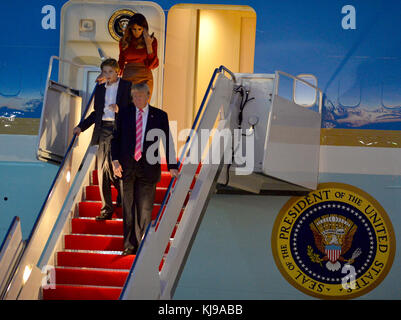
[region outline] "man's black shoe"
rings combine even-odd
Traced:
[[[121,254],[124,256],[128,255],[132,255],[136,254],[136,250],[134,249],[124,249],[123,253]]]
[[[109,214],[103,213],[101,215],[96,217],[96,220],[100,221],[107,220],[111,220],[112,218],[112,213],[107,213]]]

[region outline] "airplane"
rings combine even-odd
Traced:
[[[264,300],[359,299],[399,300],[401,296],[398,245],[400,199],[401,77],[397,71],[401,65],[401,34],[396,27],[401,4],[392,0],[315,1],[215,1],[45,0],[30,2],[15,0],[0,3],[1,39],[0,66],[0,239],[0,298],[6,300],[94,299],[111,300],[150,299]],[[158,42],[159,67],[153,71],[156,86],[150,104],[168,112],[181,167],[178,179],[161,179],[155,203],[154,215],[136,256],[121,257],[121,212],[117,212],[110,224],[94,221],[99,202],[95,163],[96,148],[89,145],[91,129],[76,138],[71,130],[91,108],[100,64],[106,57],[118,58],[118,43],[126,22],[135,12],[144,13]]]

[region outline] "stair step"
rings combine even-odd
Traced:
[[[98,221],[94,219],[88,218],[82,219],[84,218],[73,218],[71,221],[71,233],[76,234],[85,234],[108,235],[123,235],[123,220],[110,220]]]
[[[93,218],[100,215],[100,211],[102,206],[101,202],[94,202],[84,201],[79,203],[79,217],[91,217]],[[122,219],[122,209],[123,208],[119,207],[114,209],[114,212],[112,218],[115,218]],[[155,204],[152,213],[152,219],[153,221],[156,217],[161,205],[159,204]]]
[[[43,299],[46,300],[118,300],[122,292],[122,288],[110,287],[89,286],[69,285],[57,285],[55,289],[43,289]]]
[[[56,275],[55,279],[57,284],[66,285],[64,284],[79,285],[108,286],[109,287],[123,287],[129,273],[128,271],[112,270],[87,269],[77,268],[59,268],[55,268]]]
[[[94,186],[90,185],[92,186],[86,186],[85,188],[85,192],[86,200],[93,201],[101,201],[99,186]],[[118,193],[116,188],[112,187],[111,190],[112,201],[114,202],[117,201],[117,197]]]
[[[91,235],[73,234],[69,234],[64,236],[65,249],[82,250],[99,250],[108,251],[106,250],[115,251],[122,251],[124,248],[124,238],[119,236],[120,237],[114,236]]]
[[[168,188],[169,185],[171,180],[171,176],[169,172],[165,171],[162,171],[161,174],[161,180],[157,183],[157,187],[161,187]],[[98,179],[98,175],[97,170],[93,170],[95,171],[92,171],[92,181],[91,185],[99,185]]]
[[[43,289],[43,300],[57,299],[74,300],[115,300],[119,298],[136,255],[122,256],[123,244],[123,231],[122,208],[115,208],[113,213],[112,220],[98,221],[94,218],[100,214],[101,205],[97,174],[96,169],[92,173],[92,185],[85,187],[86,201],[79,202],[79,217],[71,219],[71,234],[64,235],[64,251],[57,252],[56,282],[56,289]],[[171,180],[166,164],[162,162],[162,172],[161,181],[157,184],[154,207],[152,213],[152,221],[156,218]],[[117,190],[113,185],[112,190],[112,199],[115,203],[117,197]],[[165,248],[165,255],[170,251],[171,241]],[[159,266],[159,271],[164,266],[165,256]],[[178,218],[177,222],[181,220],[184,210],[182,209]],[[178,223],[172,232],[171,239],[175,235]],[[184,208],[190,195],[189,191],[184,203]],[[191,190],[196,182],[196,176],[191,185]],[[196,172],[199,173],[201,165]]]
[[[93,201],[101,201],[99,186],[95,186],[91,185],[93,186],[86,186],[85,189],[86,200]],[[167,190],[167,188],[157,187],[156,190],[155,198],[154,202],[157,203],[162,203],[165,194]],[[112,194],[112,201],[116,201],[118,192],[117,191],[113,186],[111,190]]]
[[[95,217],[100,215],[100,211],[102,206],[100,202],[96,202],[84,201],[79,203],[79,217],[88,218],[95,218]],[[120,206],[119,208],[115,208],[112,217],[114,219],[122,219],[122,209]],[[152,220],[155,220],[160,209],[161,205],[162,204],[154,204],[153,210],[152,213]],[[181,220],[184,210],[183,208],[178,218],[178,222]],[[186,202],[188,200],[188,196],[187,198]]]
[[[100,215],[100,211],[103,204],[99,201],[83,201],[79,203],[79,217],[89,217],[93,218]],[[115,218],[122,219],[122,207],[114,207],[114,212],[112,218]]]
[[[123,269],[128,270],[130,269],[135,258],[135,255],[121,256],[123,255],[117,254],[94,253],[88,252],[80,252],[59,251],[57,254],[57,266],[72,267],[99,268],[110,269]]]

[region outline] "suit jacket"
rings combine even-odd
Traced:
[[[106,92],[105,83],[97,86],[95,90],[94,103],[94,110],[87,118],[82,120],[78,125],[82,132],[89,128],[93,123],[95,126],[92,137],[91,145],[95,145],[99,143],[99,139],[100,133],[101,123],[104,112],[105,102],[105,94]],[[116,114],[116,119],[118,118],[118,114],[125,108],[128,106],[131,100],[131,89],[132,83],[123,79],[119,79],[119,85],[117,90],[116,103],[119,107],[119,113]]]
[[[160,147],[160,141],[162,141],[166,155],[167,165],[169,170],[178,168],[175,150],[173,140],[170,131],[168,117],[167,113],[155,107],[149,106],[149,111],[146,126],[144,132],[144,137],[142,156],[144,160],[143,171],[145,179],[151,183],[156,183],[160,180],[161,174],[160,155],[159,151]],[[129,162],[134,156],[136,137],[136,107],[132,103],[121,112],[117,120],[111,143],[111,150],[112,160],[118,160],[122,166],[124,175],[124,169],[128,167]]]

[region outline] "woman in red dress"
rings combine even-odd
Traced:
[[[153,35],[149,35],[149,30],[146,18],[141,13],[136,13],[131,18],[119,43],[120,53],[118,62],[120,66],[122,78],[126,80],[130,81],[134,84],[141,83],[146,83],[150,89],[150,98],[153,91],[153,76],[151,70],[157,68],[159,64],[159,61],[157,55],[157,40]]]

